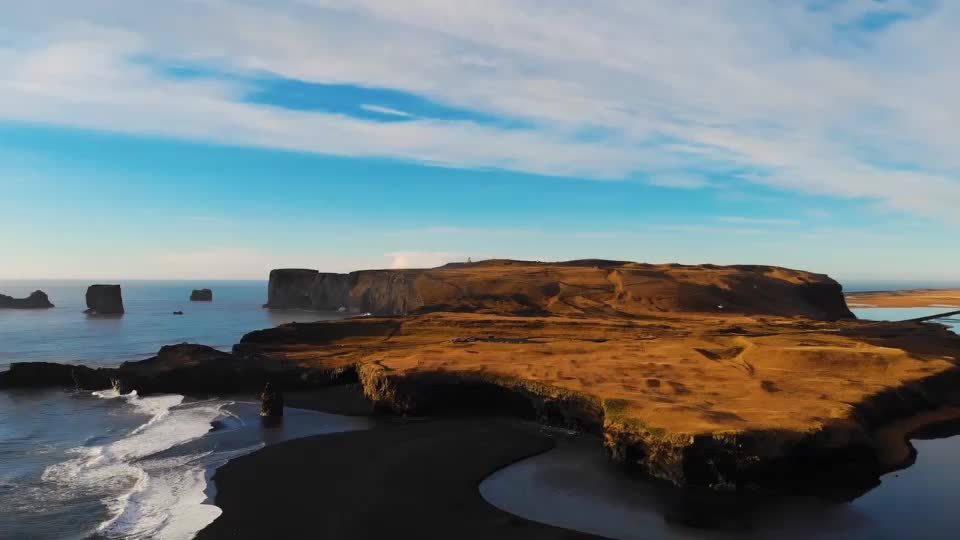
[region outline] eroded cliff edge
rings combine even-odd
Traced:
[[[342,307],[357,312],[388,316],[443,312],[461,312],[532,316],[564,315],[570,316],[624,317],[669,312],[741,313],[806,317],[819,320],[854,318],[843,298],[841,285],[824,275],[771,266],[657,265],[605,260],[581,260],[558,263],[547,263],[507,260],[493,260],[475,263],[455,263],[432,269],[390,270],[368,270],[343,274],[325,273],[304,269],[281,269],[271,271],[266,308],[336,310]]]
[[[142,391],[227,391],[232,388],[254,388],[269,378],[290,386],[310,387],[358,380],[379,409],[402,414],[428,414],[456,410],[504,413],[599,434],[612,458],[673,484],[737,490],[764,489],[815,491],[825,486],[869,487],[893,464],[886,461],[890,436],[878,437],[880,429],[927,411],[960,404],[960,338],[937,324],[858,322],[846,307],[840,285],[825,276],[775,267],[657,266],[601,261],[579,261],[553,264],[495,261],[471,265],[449,265],[435,270],[367,272],[343,275],[304,272],[280,292],[308,307],[330,307],[346,298],[353,309],[379,308],[392,315],[283,326],[246,334],[231,355],[187,346],[161,351],[158,359],[127,365],[108,376],[124,388]]]
[[[840,285],[826,276],[769,266],[655,265],[592,260],[550,264],[504,261],[450,265],[432,270],[380,271],[302,276],[303,305],[326,310],[338,305],[375,313],[404,316],[285,326],[246,335],[234,351],[318,366],[349,366],[356,369],[368,396],[382,408],[400,413],[421,414],[456,409],[497,411],[601,434],[611,457],[671,483],[726,489],[768,488],[801,490],[829,484],[871,486],[889,466],[875,434],[879,427],[921,411],[960,403],[959,338],[936,324],[857,322],[846,306]]]
[[[890,422],[939,407],[960,404],[960,338],[939,325],[850,321],[834,322],[747,316],[719,317],[707,314],[669,315],[633,320],[436,313],[402,318],[366,318],[335,322],[288,325],[249,334],[234,349],[239,354],[257,354],[305,365],[356,369],[367,394],[381,408],[403,414],[430,414],[455,409],[504,413],[599,434],[612,458],[677,485],[695,485],[721,489],[769,489],[814,490],[823,486],[871,487],[892,464],[883,462],[875,431]]]

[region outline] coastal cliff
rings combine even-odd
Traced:
[[[312,388],[357,381],[377,410],[396,414],[422,415],[458,411],[505,414],[597,434],[612,459],[673,484],[724,490],[770,489],[808,492],[839,484],[854,491],[872,487],[882,473],[900,464],[905,435],[890,426],[918,424],[910,419],[942,416],[930,412],[960,406],[960,337],[937,324],[858,321],[847,309],[840,285],[825,276],[769,266],[649,265],[604,261],[578,261],[557,264],[494,261],[421,270],[323,274],[309,270],[282,270],[271,273],[271,306],[325,309],[344,307],[389,315],[283,325],[246,334],[229,354],[193,344],[163,348],[155,358],[96,373],[92,381],[138,392],[223,392],[258,389],[268,380],[286,388]],[[63,369],[16,367],[0,377],[0,386],[40,385],[46,369],[53,384],[65,381]]]
[[[438,312],[464,312],[530,316],[548,315],[626,317],[668,312],[742,313],[807,317],[822,320],[854,318],[846,305],[840,284],[824,275],[770,266],[655,265],[603,260],[585,260],[551,263],[504,260],[493,260],[476,263],[449,264],[439,268],[418,270],[369,270],[343,274],[320,273],[314,270],[284,269],[271,271],[266,308],[279,309],[347,310],[385,316],[392,316]]]

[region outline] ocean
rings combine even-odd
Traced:
[[[209,480],[215,468],[231,458],[282,440],[314,434],[371,427],[367,420],[291,409],[280,426],[262,425],[255,400],[231,399],[192,400],[179,395],[119,396],[112,392],[85,392],[18,390],[0,393],[0,539],[70,539],[93,538],[188,539],[220,514],[212,503],[215,487]],[[0,310],[0,369],[15,361],[49,361],[108,366],[152,356],[162,345],[184,342],[202,343],[227,350],[247,332],[292,321],[302,322],[340,318],[344,314],[297,311],[269,311],[260,307],[266,300],[266,281],[121,281],[126,312],[123,317],[89,317],[83,314],[86,281],[0,281],[0,293],[22,298],[38,288],[45,291],[57,308],[46,310]],[[938,312],[927,310],[853,310],[868,318],[902,319]],[[189,293],[193,288],[212,288],[215,296],[212,303],[189,302]],[[939,451],[949,442],[926,441],[920,452],[941,456],[957,454]],[[928,506],[954,500],[960,492],[945,490],[937,500],[923,499]],[[621,485],[612,488],[620,499],[611,499],[615,509],[634,502],[624,502]],[[511,509],[521,515],[545,511],[549,523],[550,511],[519,506]],[[604,487],[578,486],[610,497]],[[594,501],[595,516],[610,515]],[[688,537],[668,533],[653,538]],[[586,516],[584,512],[568,512],[569,516]],[[611,517],[609,528],[618,525]],[[647,500],[639,495],[630,500]]]
[[[230,459],[274,442],[312,434],[366,428],[366,420],[288,409],[281,426],[261,426],[258,403],[252,400],[191,400],[179,395],[145,396],[119,396],[111,392],[80,392],[17,390],[0,393],[0,539],[66,539],[97,538],[188,539],[220,513],[212,503],[213,487],[208,481],[216,467]],[[120,281],[126,312],[122,317],[94,317],[83,314],[86,288],[92,281],[0,281],[0,293],[22,298],[38,288],[46,292],[56,307],[48,310],[0,310],[0,370],[16,361],[45,361],[107,366],[150,357],[163,345],[185,342],[201,343],[227,350],[247,332],[293,321],[304,322],[342,318],[342,313],[265,310],[266,281]],[[214,302],[189,302],[189,294],[194,288],[212,288]]]
[[[22,298],[39,289],[47,293],[55,307],[47,310],[0,310],[0,369],[12,362],[25,361],[67,362],[95,366],[112,366],[127,360],[138,360],[153,356],[161,346],[183,342],[200,343],[228,351],[245,333],[293,321],[302,322],[342,318],[342,314],[333,312],[281,311],[265,309],[267,281],[162,281],[124,280],[107,282],[121,284],[126,313],[121,317],[97,317],[84,315],[86,287],[94,281],[60,280],[40,281],[0,280],[0,294]],[[190,302],[191,290],[211,287],[214,295],[214,302]],[[183,311],[184,315],[173,315],[173,311]]]

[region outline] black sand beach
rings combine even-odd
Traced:
[[[390,538],[563,539],[592,537],[584,534],[531,522],[494,508],[482,499],[477,486],[484,478],[505,465],[552,448],[555,443],[536,426],[507,419],[465,418],[430,420],[385,426],[372,430],[317,436],[281,443],[229,462],[216,471],[217,503],[224,513],[197,536],[201,539],[230,538],[316,538],[339,539]]]

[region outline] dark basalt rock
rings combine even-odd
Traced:
[[[265,386],[260,398],[261,402],[261,411],[260,415],[263,417],[283,417],[284,400],[282,392],[274,388],[272,384],[268,382]]]
[[[301,367],[295,362],[268,358],[258,355],[237,355],[220,351],[207,346],[185,343],[162,347],[156,356],[140,361],[123,363],[119,368],[93,368],[54,363],[32,362],[11,364],[10,369],[0,373],[0,388],[33,387],[55,387],[97,390],[112,387],[123,394],[136,391],[141,395],[156,393],[189,393],[196,394],[260,391],[268,381],[289,389],[304,389],[325,387],[334,384],[346,384],[359,382],[356,370],[352,368],[327,369]]]
[[[86,302],[88,309],[84,313],[96,315],[124,314],[124,309],[120,285],[111,285],[97,284],[89,287],[86,293]]]
[[[275,269],[270,272],[268,288],[268,302],[263,306],[272,309],[309,309],[314,307],[310,294],[315,282],[320,274],[317,270],[301,269]]]
[[[101,390],[111,387],[111,380],[114,370],[110,368],[102,368],[96,369],[81,365],[71,365],[42,362],[12,363],[8,371],[0,372],[0,388],[29,387],[35,388],[48,387],[58,387],[91,390]]]
[[[54,306],[49,300],[48,296],[43,291],[37,290],[32,293],[26,298],[19,299],[0,294],[0,308],[21,309],[38,309],[53,308]]]
[[[185,343],[162,347],[156,356],[142,361],[124,363],[116,370],[114,386],[123,393],[135,390],[141,395],[153,393],[211,393],[250,392],[260,390],[269,381],[287,388],[300,389],[321,387],[336,383],[357,382],[356,371],[347,372],[327,369],[301,367],[294,362],[270,359],[259,355],[240,355],[228,353],[203,345]]]
[[[211,289],[206,288],[204,289],[193,290],[190,297],[190,301],[213,301],[213,293]]]

